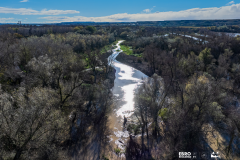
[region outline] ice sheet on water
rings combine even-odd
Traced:
[[[118,147],[119,148],[123,150],[125,146],[123,144],[118,141],[120,140],[116,140],[115,143]]]
[[[111,136],[113,135],[111,135],[106,137],[110,138],[109,142],[113,141],[113,138]]]
[[[119,97],[119,94],[114,94],[114,96]]]
[[[115,136],[119,138],[123,137],[128,138],[129,136],[129,135],[128,131],[123,131],[125,132],[121,131],[115,131],[117,132],[114,131]]]

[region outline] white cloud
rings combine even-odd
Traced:
[[[22,2],[28,2],[30,0],[21,0],[23,1],[19,1]]]
[[[52,15],[69,14],[73,14],[80,13],[79,11],[73,10],[50,10],[44,9],[40,11],[35,10],[31,9],[23,8],[12,8],[0,7],[0,13],[12,14],[27,15]]]
[[[148,13],[149,13],[157,6],[153,6],[151,9],[147,9],[143,10],[143,12]]]
[[[144,12],[148,13],[152,10],[148,9],[143,10]]]
[[[5,23],[10,21],[14,19],[15,18],[0,18],[0,23]]]
[[[91,17],[75,16],[71,17],[65,16],[52,16],[42,17],[39,19],[45,19],[49,21],[60,22],[69,22],[84,21],[105,22],[125,22],[146,21],[152,21],[173,20],[190,20],[211,19],[239,19],[240,17],[240,4],[234,4],[230,6],[229,6],[206,8],[194,8],[186,10],[178,11],[159,12],[151,13],[144,13],[132,14],[124,13],[116,14],[108,16],[100,17]]]
[[[236,3],[233,1],[230,1],[230,2],[226,4],[229,5]]]

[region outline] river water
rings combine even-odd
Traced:
[[[119,44],[123,42],[124,41],[118,41],[117,46],[117,48],[113,50],[113,54],[108,58],[109,62],[110,63],[112,59],[112,64],[111,64],[116,70],[115,76],[116,76],[112,90],[113,93],[117,98],[116,108],[113,113],[110,117],[110,127],[113,131],[113,133],[110,138],[112,142],[116,144],[119,148],[124,148],[123,142],[125,145],[128,138],[130,136],[123,125],[123,116],[128,117],[128,121],[130,121],[129,115],[130,116],[131,115],[134,108],[134,93],[139,86],[143,82],[142,78],[146,78],[148,76],[138,70],[124,64],[116,60],[116,58],[121,51],[120,48]]]

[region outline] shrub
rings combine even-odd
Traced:
[[[105,160],[110,160],[104,155],[102,155],[102,159]]]
[[[117,155],[119,155],[121,151],[121,149],[117,148],[114,149],[114,150]]]
[[[136,135],[140,133],[140,129],[141,125],[131,124],[130,124],[127,126],[127,130],[130,134],[134,133],[132,134]]]
[[[23,38],[24,36],[18,33],[14,33],[14,36],[17,38]]]
[[[86,29],[87,30],[93,34],[96,30],[97,29],[93,26],[87,26]]]

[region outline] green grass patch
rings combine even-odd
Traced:
[[[83,82],[82,86],[88,88],[92,86],[92,84],[84,83]]]
[[[134,56],[138,57],[142,57],[142,53],[140,54],[131,54]]]
[[[120,44],[120,47],[123,52],[128,55],[132,55],[133,53],[133,52],[131,48],[131,47],[123,45]]]
[[[91,68],[91,67],[88,63],[88,58],[84,59],[85,64],[84,62],[85,65],[84,68],[87,69]]]
[[[84,69],[88,69],[92,67],[88,65],[87,64],[84,68]]]
[[[159,112],[159,116],[163,119],[167,119],[168,115],[168,111],[167,108],[162,108]]]
[[[114,151],[118,156],[121,152],[121,149],[117,148],[115,148]]]
[[[117,40],[112,43],[103,47],[101,50],[101,53],[105,53],[104,52],[112,49],[112,45],[114,48],[117,48],[116,44],[117,44],[119,40]]]

